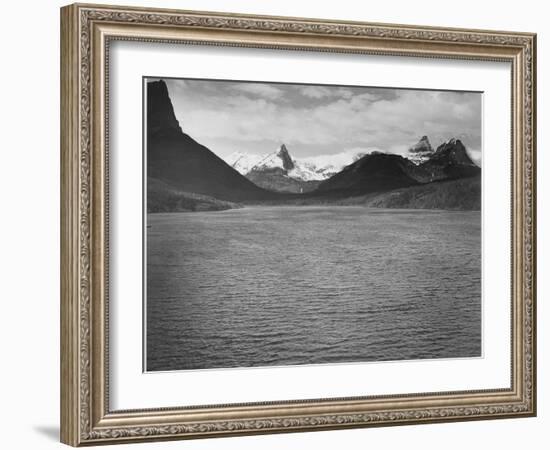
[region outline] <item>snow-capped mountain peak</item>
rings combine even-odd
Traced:
[[[290,155],[289,151],[283,143],[279,149],[260,158],[259,161],[249,170],[255,170],[276,169],[278,168],[284,171],[289,171],[294,168],[295,162]]]
[[[271,153],[262,155],[257,155],[240,152],[234,152],[226,158],[226,162],[242,174],[246,175],[252,171],[256,172],[268,170],[279,169],[287,176],[299,180],[304,181],[325,180],[366,154],[364,151],[350,151],[329,155],[321,155],[313,157],[297,158],[292,157],[286,145],[282,144],[277,150]]]
[[[248,173],[251,169],[263,159],[265,155],[259,155],[235,151],[225,158],[226,163],[228,164],[240,173],[244,175]]]
[[[434,152],[434,150],[430,143],[428,137],[424,135],[420,139],[416,144],[409,148],[408,153],[408,158],[414,163],[418,165],[428,160]]]

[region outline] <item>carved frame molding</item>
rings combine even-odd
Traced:
[[[333,428],[529,416],[536,413],[535,266],[536,255],[535,168],[535,70],[536,38],[534,34],[318,20],[74,4],[61,9],[62,99],[61,123],[62,209],[61,289],[62,293],[61,368],[62,372],[61,425],[62,441],[73,446],[166,438],[185,438],[314,430]],[[512,262],[512,387],[505,390],[412,394],[404,396],[362,397],[269,403],[115,412],[108,408],[108,188],[108,121],[107,100],[109,43],[114,39],[250,47],[426,57],[510,61],[512,68]]]

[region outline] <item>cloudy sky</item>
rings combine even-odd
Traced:
[[[179,79],[165,79],[176,115],[184,131],[223,158],[234,151],[262,154],[274,151],[284,142],[294,157],[305,157],[374,149],[403,154],[424,135],[428,136],[433,147],[453,137],[461,138],[474,160],[479,160],[481,149],[481,119],[482,97],[480,93],[361,87],[245,82]]]

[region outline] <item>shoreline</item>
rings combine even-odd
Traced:
[[[278,208],[295,209],[314,209],[333,208],[369,210],[373,212],[407,212],[409,213],[422,211],[423,212],[454,212],[459,213],[464,212],[477,213],[481,213],[481,209],[455,209],[433,208],[395,208],[355,205],[327,204],[295,205],[289,204],[265,205],[267,204],[246,204],[240,207],[215,210],[198,210],[176,211],[169,211],[147,212],[146,215],[177,214],[212,213],[221,213],[240,210],[242,211],[256,209],[274,209]]]

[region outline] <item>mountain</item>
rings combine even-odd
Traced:
[[[258,171],[265,170],[276,169],[280,169],[286,173],[291,173],[297,166],[296,161],[291,157],[287,148],[285,144],[282,144],[278,150],[272,153],[270,153],[264,156],[255,164],[248,171],[254,170]]]
[[[246,177],[251,181],[262,188],[277,192],[286,193],[305,193],[310,192],[316,189],[320,182],[315,180],[306,181],[289,176],[283,169],[275,168],[271,169],[258,170],[254,169],[247,173]]]
[[[469,178],[480,178],[481,170],[470,158],[463,143],[457,139],[452,139],[442,144],[434,151],[428,149],[429,142],[427,138],[421,140],[418,148],[424,162],[416,163],[399,155],[376,152],[366,155],[327,180],[323,181],[312,195],[339,198],[362,196],[373,193],[379,193],[398,190],[398,194],[384,197],[384,200],[379,200],[379,204],[409,204],[412,208],[414,204],[439,205],[448,205],[447,209],[461,205],[476,206],[480,203],[480,191],[473,188],[464,189],[465,198],[461,199],[458,194],[454,195],[448,186],[440,182]],[[459,186],[475,186],[475,181],[456,185]]]
[[[147,83],[147,177],[160,182],[148,184],[148,194],[155,195],[159,198],[165,198],[154,191],[156,186],[165,185],[175,192],[182,192],[199,194],[230,202],[255,201],[275,198],[277,194],[262,189],[243,176],[211,151],[183,132],[174,112],[166,84],[163,80]]]
[[[313,190],[319,185],[319,175],[315,173],[313,169],[292,158],[285,144],[282,144],[279,149],[274,152],[264,155],[251,155],[238,152],[230,155],[226,160],[227,163],[244,175],[250,180],[260,187],[274,191],[296,193],[308,192]]]
[[[245,175],[252,170],[252,168],[262,160],[267,155],[259,155],[242,152],[239,151],[231,153],[228,157],[225,158],[226,163],[243,175]]]
[[[356,205],[359,203],[369,207],[386,208],[411,209],[430,209],[463,210],[477,211],[481,210],[481,175],[471,177],[451,180],[439,181],[389,191],[368,196],[361,202],[355,201]]]
[[[351,163],[364,154],[355,152],[344,152],[340,154],[305,158],[300,159],[292,157],[286,145],[282,144],[276,151],[267,154],[257,155],[240,152],[234,152],[225,159],[228,164],[259,186],[271,190],[283,192],[304,193],[314,190],[321,181],[329,178],[340,171],[346,165]]]
[[[439,146],[435,152],[424,162],[417,167],[425,172],[420,181],[427,182],[451,179],[465,178],[481,174],[481,169],[471,160],[463,143],[458,139],[453,138]]]
[[[263,155],[256,155],[240,152],[236,152],[226,157],[226,162],[257,185],[269,190],[298,193],[306,193],[316,190],[317,186],[323,191],[336,182],[328,184],[323,182],[338,174],[338,181],[346,177],[339,175],[348,165],[352,165],[360,159],[368,155],[381,154],[386,153],[376,150],[371,150],[367,152],[348,151],[329,155],[323,155],[298,159],[291,156],[287,147],[283,144],[279,149],[274,152]],[[428,136],[422,136],[417,143],[410,147],[406,156],[400,160],[407,175],[419,183],[423,183],[474,176],[481,172],[480,168],[472,161],[462,142],[458,139],[453,139],[441,144],[435,151],[430,142]],[[375,185],[377,180],[373,179],[371,185]],[[378,174],[377,178],[381,180],[383,176]]]
[[[339,172],[348,165],[351,164],[367,154],[379,150],[377,149],[360,150],[354,149],[349,150],[333,154],[325,155],[321,155],[301,158],[300,162],[307,167],[316,173],[320,180],[324,180],[329,178]]]
[[[302,193],[311,191],[317,188],[319,183],[317,174],[291,157],[286,146],[283,143],[280,148],[275,152],[267,155],[263,158],[250,169],[246,175],[247,178],[259,186],[271,190],[283,192]]]
[[[325,194],[329,193],[341,197],[345,196],[349,197],[373,192],[390,190],[403,187],[416,185],[420,183],[412,175],[416,166],[409,160],[399,155],[374,152],[363,157],[346,167],[340,172],[321,183],[314,194]]]
[[[416,164],[420,164],[428,160],[434,152],[432,147],[427,136],[422,136],[420,140],[413,146],[408,149],[408,158]]]
[[[472,160],[460,139],[452,139],[442,144],[434,151],[425,135],[410,149],[407,157],[375,151],[368,154],[352,152],[298,159],[293,158],[285,144],[272,153],[255,156],[242,153],[233,155],[224,161],[184,132],[175,115],[166,84],[162,80],[147,83],[147,179],[148,211],[209,211],[239,207],[238,203],[306,204],[327,202],[341,204],[351,203],[380,207],[463,209],[479,209],[481,196],[481,170]]]
[[[246,175],[253,170],[260,171],[265,169],[280,168],[286,170],[288,174],[298,180],[307,181],[317,180],[320,181],[326,179],[342,170],[345,166],[353,162],[366,154],[365,151],[352,150],[328,155],[322,155],[300,158],[295,158],[291,156],[289,151],[284,143],[278,149],[270,153],[258,155],[238,151],[231,154],[225,158],[226,162],[242,174]]]
[[[201,211],[216,211],[239,208],[239,204],[234,203],[221,200],[208,196],[189,192],[180,191],[163,182],[148,176],[147,183],[147,211],[151,213],[158,212],[178,212]]]

